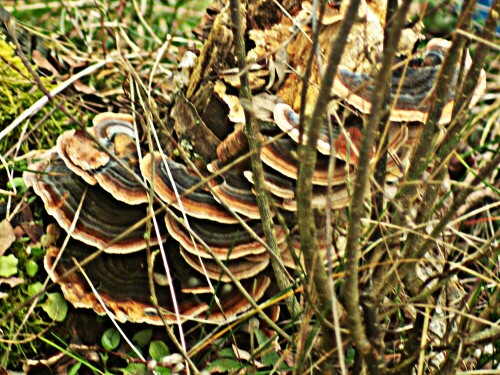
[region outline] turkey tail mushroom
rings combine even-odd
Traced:
[[[434,89],[440,69],[446,54],[452,43],[447,40],[436,38],[429,42],[421,58],[412,58],[407,63],[401,62],[402,66],[396,68],[392,73],[391,91],[388,99],[392,106],[389,119],[396,122],[426,122],[430,105],[430,98]],[[340,66],[333,84],[333,93],[364,114],[368,114],[371,109],[371,98],[375,87],[371,76],[365,73],[357,73]],[[454,102],[454,95],[459,73],[459,66],[454,73],[444,108],[438,123],[442,125],[450,123]],[[472,96],[469,107],[475,106],[485,89],[485,74],[483,70],[480,79]],[[465,72],[469,70],[471,63],[471,59],[467,50],[465,61]]]
[[[199,319],[213,323],[234,319],[264,297],[272,284],[267,275],[270,259],[253,186],[254,176],[247,161],[231,164],[249,151],[244,128],[245,110],[250,110],[261,126],[260,153],[264,171],[264,184],[272,200],[276,239],[286,267],[302,269],[296,214],[300,142],[306,141],[301,133],[299,115],[295,112],[298,87],[292,82],[298,75],[286,74],[282,65],[289,57],[279,60],[291,28],[273,29],[252,30],[250,38],[255,44],[253,55],[267,57],[259,61],[251,88],[262,91],[246,104],[233,94],[240,83],[238,72],[223,61],[219,71],[212,66],[208,71],[214,73],[206,98],[189,101],[181,95],[170,113],[174,119],[172,135],[197,155],[197,164],[209,170],[193,171],[181,159],[174,161],[159,150],[142,156],[139,133],[130,114],[105,113],[95,116],[91,128],[65,132],[59,137],[56,148],[30,155],[33,160],[24,174],[25,181],[43,201],[47,211],[72,238],[64,253],[55,246],[48,249],[45,259],[46,269],[52,279],[60,284],[66,298],[77,307],[91,308],[99,314],[105,313],[86,278],[97,288],[102,301],[119,321],[146,322],[152,324]],[[334,244],[339,256],[346,244],[341,230],[326,220],[325,209],[345,209],[350,203],[350,183],[356,176],[363,136],[364,116],[370,112],[374,86],[370,75],[340,66],[331,92],[341,100],[332,102],[320,128],[316,149],[317,160],[312,174],[313,196],[311,203],[316,212],[318,245],[317,252],[325,260],[327,228],[336,231]],[[388,104],[392,105],[383,150],[369,149],[370,166],[374,167],[383,152],[388,154],[385,180],[387,193],[405,173],[410,155],[419,138],[428,115],[432,95],[440,69],[450,45],[447,41],[436,39],[429,42],[421,57],[402,60],[393,72]],[[162,203],[165,234],[160,233],[161,248],[156,239],[147,243],[144,238],[149,197],[147,183],[155,192],[155,203]],[[455,89],[459,73],[456,69],[439,124],[451,122]],[[329,28],[342,17],[335,6],[327,5],[322,25]],[[151,268],[160,309],[152,305],[147,269]],[[93,261],[82,265],[85,275],[79,271],[68,275],[69,270],[95,252],[104,249]],[[335,111],[339,103],[355,109],[341,122]],[[474,105],[484,89],[483,73],[469,104]],[[309,18],[315,12],[310,4],[303,1],[301,15]],[[264,94],[262,75],[279,75],[277,80],[271,78]],[[297,56],[289,56],[293,69],[297,70]],[[151,257],[140,251],[148,246],[152,247]],[[465,56],[465,70],[470,69],[470,56]],[[335,218],[342,222],[344,212],[337,212]],[[200,121],[205,122],[203,133],[198,131]],[[175,216],[180,210],[183,214],[182,220]],[[241,286],[251,295],[245,298]],[[373,191],[367,187],[365,198]],[[216,174],[205,179],[208,172]]]
[[[98,185],[88,185],[84,180],[69,169],[53,148],[52,150],[37,152],[31,155],[34,162],[29,165],[29,171],[24,172],[24,179],[28,186],[32,186],[36,194],[41,198],[48,213],[53,216],[61,227],[73,237],[89,245],[101,248],[110,253],[129,253],[143,249],[148,245],[144,238],[146,205],[130,205],[116,199]],[[156,239],[152,238],[151,243],[155,243]]]
[[[158,153],[145,155],[140,167],[143,175],[154,187],[156,192],[162,200],[180,210],[181,208],[178,201],[172,180],[175,181],[175,187],[182,203],[182,209],[190,216],[201,219],[216,220],[222,223],[237,223],[236,219],[216,201],[210,193],[202,188],[201,178],[189,172],[183,164],[177,163],[165,157],[166,164],[163,160],[162,156]],[[191,192],[192,186],[201,186]],[[154,168],[155,174],[155,178],[152,177],[152,168]]]
[[[84,130],[73,130],[65,132],[58,138],[57,147],[59,154],[71,171],[84,179],[86,183],[93,185],[98,184],[117,199],[128,204],[139,204],[148,202],[147,190],[142,180],[139,168],[139,159],[133,125],[133,119],[130,115],[110,113],[103,113],[96,116],[93,121],[94,126]]]
[[[252,306],[233,284],[220,283],[215,290],[207,285],[205,279],[179,256],[175,256],[179,250],[175,243],[170,243],[166,249],[167,260],[172,270],[172,285],[166,282],[165,269],[157,250],[153,250],[152,263],[158,310],[151,302],[150,282],[148,276],[148,261],[145,251],[122,255],[101,253],[89,263],[83,265],[83,261],[97,249],[76,241],[70,241],[58,263],[55,262],[61,251],[58,247],[49,247],[45,257],[45,267],[51,279],[59,284],[66,299],[76,307],[92,309],[99,315],[105,315],[109,310],[119,322],[146,323],[156,325],[191,320],[203,320],[212,324],[224,321],[232,321]],[[261,300],[270,283],[268,276],[260,275],[250,280],[241,282],[253,301]],[[222,303],[212,306],[213,290]],[[75,263],[79,265],[79,271],[69,272],[75,267]]]

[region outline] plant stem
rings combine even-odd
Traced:
[[[245,110],[246,127],[245,130],[250,149],[258,151],[251,154],[251,162],[257,201],[263,229],[266,238],[271,249],[276,256],[271,258],[271,262],[278,285],[281,291],[290,290],[292,287],[282,269],[279,262],[275,257],[281,259],[276,237],[272,214],[270,209],[269,198],[265,188],[263,168],[260,156],[261,144],[259,140],[260,130],[251,111]],[[240,97],[251,102],[251,92],[248,74],[245,59],[246,55],[243,34],[244,32],[241,20],[241,5],[240,0],[230,0],[231,16],[233,24],[234,42],[241,82]],[[294,317],[300,312],[300,306],[293,295],[286,299],[286,303],[290,314]]]
[[[352,0],[349,4],[343,20],[336,36],[332,41],[328,62],[311,119],[305,119],[304,134],[302,139],[306,140],[305,144],[299,144],[299,153],[301,162],[299,166],[297,189],[298,220],[300,231],[301,249],[304,255],[304,260],[308,277],[315,289],[319,304],[319,310],[326,313],[331,309],[332,299],[328,286],[326,270],[324,269],[322,260],[317,250],[317,235],[314,220],[314,211],[311,204],[312,200],[312,176],[316,162],[316,144],[321,126],[330,97],[331,87],[350,31],[357,17],[360,0]],[[323,335],[323,352],[330,352],[334,347],[334,335],[326,319],[321,319]],[[332,365],[324,363],[327,367]]]
[[[370,174],[370,164],[371,152],[375,139],[376,131],[383,115],[383,107],[386,102],[387,93],[389,88],[387,84],[390,79],[394,58],[399,42],[401,32],[411,1],[405,0],[395,14],[390,26],[387,30],[385,47],[382,66],[376,78],[371,110],[363,134],[359,157],[359,161],[352,199],[350,205],[350,211],[349,226],[347,235],[345,272],[346,272],[345,282],[342,291],[347,312],[347,322],[353,342],[365,361],[369,373],[381,373],[382,356],[376,345],[367,338],[366,329],[360,309],[359,276],[359,268],[360,251],[359,240],[361,233],[361,219],[365,213],[364,206],[364,198]]]

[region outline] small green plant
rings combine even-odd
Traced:
[[[101,339],[101,343],[104,349],[111,351],[111,350],[115,350],[118,346],[120,342],[120,335],[119,331],[115,328],[109,328],[109,329],[105,331]]]
[[[0,326],[2,337],[0,341],[0,347],[2,354],[0,358],[0,365],[4,366],[9,365],[15,368],[19,365],[21,361],[34,355],[40,348],[35,342],[39,335],[43,334],[56,322],[61,322],[65,319],[67,312],[67,303],[60,292],[44,293],[39,273],[39,254],[26,254],[26,246],[22,240],[17,240],[9,250],[10,254],[0,256],[0,285],[11,285],[7,293],[3,293],[0,299],[0,311],[4,312]]]

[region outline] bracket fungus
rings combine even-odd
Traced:
[[[255,196],[252,192],[251,186],[243,176],[235,175],[231,173],[223,175],[223,182],[212,187],[215,199],[220,202],[223,202],[234,211],[250,219],[260,219],[260,215],[259,210]]]
[[[296,154],[297,147],[295,142],[290,139],[281,139],[277,140],[270,140],[270,144],[262,148],[261,154],[261,158],[264,164],[281,174],[292,179],[296,180],[298,175],[298,158]],[[345,162],[338,160],[333,177],[329,179],[328,172],[328,158],[318,154],[318,158],[312,179],[313,183],[319,185],[326,186],[329,182],[334,185],[345,183],[347,172],[353,179],[355,176],[355,170],[352,165],[346,166]]]
[[[203,70],[208,84],[194,81],[198,78],[194,73],[185,96],[180,95],[170,112],[174,119],[170,138],[161,141],[169,147],[151,150],[141,145],[142,130],[135,126],[134,117],[124,114],[104,113],[96,116],[91,128],[68,131],[60,135],[55,148],[30,154],[31,162],[23,177],[43,202],[47,211],[72,239],[65,249],[53,247],[46,252],[45,265],[51,278],[60,284],[66,298],[77,307],[91,308],[102,315],[105,311],[100,301],[121,321],[157,323],[200,319],[214,323],[234,319],[252,307],[239,288],[243,287],[255,302],[264,299],[272,280],[267,276],[270,260],[254,189],[254,176],[247,161],[238,160],[249,150],[243,124],[247,107],[254,106],[253,115],[262,127],[259,153],[264,169],[264,184],[273,204],[276,238],[287,267],[300,268],[300,245],[296,234],[297,182],[300,142],[304,141],[296,106],[300,84],[297,74],[286,72],[282,66],[289,59],[292,70],[302,72],[309,40],[291,55],[286,45],[303,37],[287,17],[277,16],[280,23],[253,30],[250,39],[255,42],[249,55],[262,57],[254,67],[254,101],[245,104],[234,94],[240,85],[239,72],[229,51],[218,49],[217,60],[207,52],[215,41],[211,37],[193,70]],[[352,183],[356,176],[366,116],[370,112],[374,85],[366,67],[372,65],[358,46],[347,51],[351,63],[339,68],[332,87],[333,100],[322,123],[316,149],[317,161],[312,175],[313,193],[312,205],[323,222],[318,233],[318,254],[326,251],[324,212],[327,207],[340,210],[349,205]],[[406,172],[408,160],[424,126],[441,65],[450,43],[433,39],[420,57],[402,59],[392,74],[387,142],[384,150],[370,149],[370,165],[374,167],[383,152],[387,152],[386,181],[395,185]],[[329,31],[319,39],[322,49],[342,16],[335,7],[328,5],[321,30]],[[457,66],[439,124],[450,122],[459,70]],[[173,152],[177,141],[189,142],[190,150],[200,158],[197,172],[182,152]],[[309,19],[316,13],[308,1],[293,11]],[[147,223],[155,218],[161,233],[145,238]],[[158,310],[151,302],[148,274],[153,274]],[[484,88],[483,74],[469,105],[474,105]],[[312,71],[310,93],[320,84],[321,75]],[[357,27],[356,36],[348,40],[349,46],[356,44],[365,29]],[[375,42],[368,48],[377,53],[381,35],[371,35]],[[381,22],[371,10],[369,20],[382,30]],[[309,95],[304,103],[306,116],[310,113]],[[465,71],[471,66],[468,54],[465,59]],[[340,252],[345,243],[339,240],[337,246]],[[201,134],[193,131],[203,123]],[[215,15],[217,28],[224,27]],[[214,141],[203,145],[204,137]],[[361,69],[353,71],[361,59]],[[154,217],[149,202],[158,213]],[[219,35],[231,34],[225,28]],[[91,253],[95,259],[84,261]],[[220,303],[213,303],[214,293]]]
[[[400,61],[399,66],[392,71],[391,88],[388,101],[392,106],[389,119],[396,122],[426,122],[436,81],[446,54],[452,43],[446,40],[437,38],[431,40],[427,45],[421,57]],[[333,93],[364,114],[370,113],[371,107],[371,99],[374,88],[373,80],[371,76],[365,73],[357,73],[340,66],[333,84]],[[450,122],[454,103],[454,95],[460,70],[458,66],[454,71],[446,102],[438,123],[442,125]],[[470,102],[469,108],[476,104],[485,89],[485,75],[483,70]],[[471,59],[468,51],[466,51],[464,71],[468,71],[471,65]]]
[[[195,219],[189,220],[189,230],[185,226],[178,223],[176,218],[167,213],[166,218],[167,227],[171,236],[179,242],[183,248],[194,255],[197,255],[203,258],[211,258],[211,254],[206,251],[202,245],[201,241],[210,248],[212,253],[216,254],[218,258],[222,260],[235,259],[251,255],[263,254],[267,252],[266,248],[261,243],[265,243],[265,239],[261,223],[257,221],[247,223],[251,232],[248,231],[239,224],[232,224],[223,226],[218,223],[207,220],[203,220]],[[276,228],[276,235],[278,243],[282,243],[286,240],[284,230],[278,226]]]
[[[204,190],[201,179],[182,165],[157,153],[141,155],[142,150],[136,148],[136,139],[131,116],[107,113],[96,116],[94,126],[85,130],[71,130],[60,135],[54,149],[31,152],[29,168],[23,175],[26,182],[42,200],[47,211],[72,238],[64,249],[53,246],[46,253],[45,266],[52,279],[60,285],[66,299],[76,307],[93,308],[99,315],[109,311],[120,321],[143,322],[154,324],[195,319],[207,320],[212,323],[231,320],[250,308],[251,304],[211,256],[215,254],[253,299],[257,301],[262,298],[270,283],[269,277],[263,274],[269,263],[269,256],[254,257],[265,253],[262,229],[259,222],[249,223],[255,237],[247,233],[232,215],[221,206],[208,190]],[[153,185],[160,200],[187,214],[189,218],[189,231],[180,225],[170,212],[166,217],[166,226],[159,221],[160,233],[145,240],[146,222],[151,219],[146,202],[148,195],[142,183],[134,184],[136,172],[140,179],[144,178]],[[148,245],[154,254],[164,250],[165,256],[154,255],[151,266],[158,303],[158,310],[151,302],[146,251]],[[236,196],[231,190],[242,191],[246,180],[242,178],[236,187],[222,185],[219,196],[228,196],[230,201]],[[255,218],[256,206],[249,189],[247,210],[255,212],[243,220]],[[194,236],[210,246],[211,252],[203,252],[203,246],[194,242]],[[214,292],[221,300],[220,304],[211,306]],[[170,172],[182,205],[178,201],[167,168]],[[284,242],[284,231],[279,229],[280,243]],[[217,280],[217,288],[211,285],[208,279]],[[167,274],[165,259],[171,274]]]
[[[146,186],[143,182],[139,169],[139,162],[132,116],[124,114],[106,113],[101,113],[93,119],[94,126],[85,130],[74,130],[63,133],[57,140],[58,153],[70,170],[84,179],[86,183],[93,185],[97,184],[117,199],[128,204],[138,204],[147,202]],[[100,146],[95,143],[96,139]]]
[[[28,186],[32,186],[34,191],[42,200],[48,213],[54,217],[60,226],[74,238],[89,245],[101,248],[110,253],[125,253],[134,252],[145,248],[147,244],[144,238],[145,228],[146,205],[130,205],[116,199],[98,185],[89,185],[79,176],[70,170],[56,151],[52,150],[32,153],[31,157],[34,162],[30,164],[29,171],[24,173],[24,178]],[[152,243],[157,242],[153,238]]]
[[[182,204],[182,209],[190,216],[197,218],[214,220],[223,223],[235,223],[238,221],[216,201],[209,191],[203,190],[201,178],[189,172],[183,164],[177,163],[166,157],[164,158],[158,153],[146,155],[141,163],[141,170],[143,175],[154,187],[156,192],[162,200],[180,210],[181,206],[177,197],[176,192],[179,196]],[[155,177],[153,180],[152,168],[154,168]],[[200,187],[193,189],[196,186]]]
[[[234,319],[251,306],[248,301],[208,253],[202,254],[202,246],[196,246],[191,238],[193,233],[206,241],[221,260],[228,261],[227,266],[253,300],[261,299],[270,283],[269,277],[262,274],[269,262],[268,257],[253,260],[252,255],[266,252],[261,243],[248,235],[209,193],[199,189],[181,198],[194,232],[184,231],[172,217],[173,213],[167,216],[166,227],[160,224],[161,233],[147,241],[145,237],[148,208],[146,204],[135,201],[128,203],[122,202],[127,195],[122,191],[121,201],[109,189],[109,181],[117,181],[121,175],[113,176],[125,171],[119,163],[110,165],[114,156],[138,169],[138,152],[131,148],[132,127],[123,123],[123,115],[106,114],[97,119],[89,130],[96,138],[88,138],[83,131],[68,131],[60,136],[57,147],[50,150],[33,152],[29,157],[30,161],[29,169],[24,174],[24,179],[42,199],[47,211],[72,238],[63,250],[53,245],[46,253],[45,266],[51,278],[60,285],[66,299],[76,307],[93,308],[99,315],[110,311],[118,321],[144,322],[156,325],[181,320],[200,319],[215,323]],[[162,184],[154,184],[156,192],[161,199],[178,207],[170,185],[165,181],[163,161],[159,155],[146,154],[140,168],[150,180],[151,160],[156,156],[157,180]],[[199,183],[200,179],[190,174],[184,166],[169,160],[167,164],[171,169],[181,197],[185,190]],[[151,302],[148,266],[152,271],[158,303],[158,310]],[[263,238],[259,222],[250,225],[257,233],[257,238]],[[211,307],[214,292],[221,300],[220,304]],[[216,288],[207,282],[207,277],[219,281]],[[152,256],[148,258],[145,251],[148,246],[152,247]],[[163,244],[158,248],[158,236]],[[165,227],[171,236],[166,238]],[[164,250],[164,257],[157,254]],[[123,140],[126,148],[119,145]],[[105,147],[111,155],[103,151]],[[149,266],[148,259],[153,259]]]
[[[45,266],[52,280],[59,283],[66,299],[76,307],[93,309],[99,315],[106,315],[106,310],[110,311],[118,321],[162,325],[164,321],[168,323],[191,320],[206,320],[215,323],[234,319],[240,313],[248,310],[248,302],[234,285],[223,283],[215,285],[213,289],[207,287],[203,276],[186,263],[181,257],[172,257],[168,264],[176,266],[170,275],[172,284],[155,282],[154,294],[158,302],[158,310],[152,302],[148,274],[148,259],[144,251],[119,256],[115,254],[101,254],[83,266],[83,261],[97,249],[76,241],[71,241],[63,251],[55,247],[48,248],[45,258]],[[244,288],[255,300],[261,299],[271,280],[266,276],[262,275],[242,283]],[[165,271],[160,255],[152,256],[153,262],[150,266],[154,271],[164,275]],[[174,255],[178,250],[173,243],[167,247],[166,256]],[[221,302],[211,307],[214,291]],[[74,271],[76,264],[80,265],[84,272]],[[56,259],[61,255],[60,259],[56,264]]]
[[[341,160],[351,164],[358,164],[359,148],[362,134],[360,129],[356,127],[341,128],[340,125],[331,130],[334,135],[333,145],[331,144],[327,126],[321,126],[321,131],[316,146],[318,151],[324,155],[331,155],[332,153]],[[282,131],[287,133],[297,144],[302,139],[303,144],[308,140],[300,134],[299,123],[299,115],[288,105],[284,103],[278,103],[273,110],[274,119],[277,125]]]

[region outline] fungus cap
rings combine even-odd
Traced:
[[[216,201],[210,193],[202,189],[202,187],[192,190],[192,187],[201,183],[201,178],[190,173],[187,168],[183,165],[165,157],[165,162],[160,154],[156,152],[153,154],[147,154],[143,159],[140,166],[141,171],[143,175],[154,187],[156,192],[162,200],[180,210],[183,209],[188,215],[196,218],[212,220],[222,223],[235,223],[238,221]],[[173,186],[170,176],[173,178],[178,195],[182,204],[182,209]],[[151,170],[154,164],[155,176],[153,181]]]
[[[112,113],[104,113],[96,116],[93,121],[95,126],[82,130],[70,130],[59,136],[57,142],[57,150],[69,169],[82,178],[89,184],[93,185],[98,184],[117,199],[129,204],[139,204],[148,202],[147,190],[140,177],[139,162],[139,152],[137,148],[132,120],[129,115]]]
[[[147,245],[144,235],[145,227],[144,219],[147,209],[147,205],[130,205],[117,200],[98,185],[90,186],[80,177],[70,171],[54,149],[46,151],[33,153],[31,157],[33,162],[29,164],[29,171],[24,172],[23,176],[27,186],[32,186],[35,193],[41,198],[48,213],[55,218],[59,225],[74,238],[79,240],[89,245],[101,248],[110,253],[127,253],[144,249]],[[157,243],[156,237],[152,237],[151,244]]]
[[[408,66],[399,67],[393,71],[391,89],[389,99],[393,106],[390,113],[390,120],[398,122],[426,122],[430,106],[430,99],[435,87],[442,62],[452,42],[437,38],[431,40],[424,51],[423,58],[414,58],[409,61]],[[344,67],[339,67],[333,85],[333,93],[343,99],[361,112],[367,114],[371,109],[371,99],[374,86],[372,77],[363,73],[355,73]],[[441,115],[439,124],[446,124],[450,122],[454,103],[454,94],[459,72],[458,66],[454,73]],[[483,70],[468,107],[474,106],[485,90],[485,74]],[[471,63],[470,55],[467,50],[465,61],[465,72],[469,70]]]

